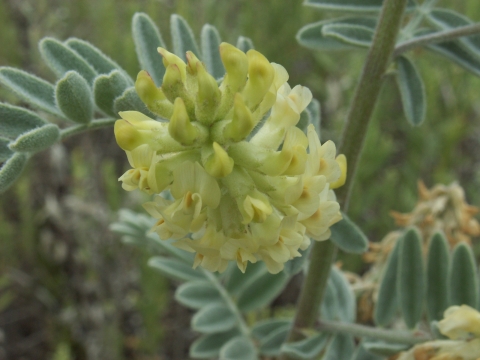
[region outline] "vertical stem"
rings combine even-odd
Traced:
[[[339,152],[345,154],[348,160],[347,183],[337,191],[337,197],[344,211],[347,211],[350,194],[353,186],[355,173],[357,168],[371,116],[382,84],[382,79],[390,62],[400,27],[407,0],[385,0],[382,8],[372,44],[369,52],[347,116]],[[287,341],[291,342],[302,338],[302,335],[294,330],[298,329],[312,327],[318,318],[318,313],[336,249],[331,241],[317,242],[313,245],[309,269],[304,282],[297,307],[297,311],[291,332]],[[284,355],[282,359],[289,359]]]

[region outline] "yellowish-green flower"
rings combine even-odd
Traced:
[[[152,119],[138,112],[130,111],[120,113],[121,119],[115,123],[115,136],[120,147],[125,150],[132,168],[119,179],[126,191],[138,189],[156,196],[143,206],[157,221],[154,229],[162,239],[175,239],[174,244],[180,248],[195,253],[194,267],[201,266],[212,271],[225,271],[229,261],[235,261],[242,272],[248,265],[262,259],[271,273],[277,273],[283,269],[285,262],[302,255],[299,251],[308,248],[311,239],[324,240],[330,236],[329,227],[342,218],[332,189],[344,185],[346,173],[346,158],[341,155],[336,158],[336,147],[331,141],[321,145],[313,126],[309,126],[306,136],[297,126],[301,114],[312,99],[310,90],[302,86],[291,88],[287,82],[288,74],[282,66],[268,61],[263,55],[253,49],[246,53],[224,42],[220,46],[220,54],[226,73],[219,85],[193,53],[186,52],[187,63],[175,55],[162,48],[158,49],[166,69],[162,86],[158,89],[147,72],[139,72],[135,86],[137,93],[149,110],[157,115],[159,119]],[[163,191],[169,191],[172,197],[165,197]]]

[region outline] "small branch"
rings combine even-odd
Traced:
[[[65,129],[61,130],[60,135],[60,140],[63,140],[71,136],[87,131],[113,126],[113,125],[117,119],[115,118],[107,118],[103,119],[94,120],[88,124],[84,124],[72,126]]]
[[[456,28],[452,30],[447,30],[426,35],[417,37],[407,41],[403,42],[396,46],[394,53],[394,57],[401,55],[401,54],[414,48],[430,44],[439,43],[465,36],[469,36],[474,35],[480,33],[480,24],[473,24],[465,26]]]
[[[432,338],[425,333],[404,331],[391,330],[371,327],[356,324],[322,320],[316,328],[318,331],[322,331],[330,333],[344,333],[359,337],[365,337],[383,340],[387,342],[412,345],[432,340]]]

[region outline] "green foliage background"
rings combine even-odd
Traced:
[[[36,156],[30,163],[19,182],[0,199],[0,330],[7,334],[8,342],[0,343],[0,357],[36,359],[184,359],[188,345],[196,335],[189,330],[189,312],[172,301],[173,286],[146,265],[148,253],[123,244],[107,229],[120,207],[138,208],[142,195],[124,192],[116,180],[126,168],[126,158],[116,145],[110,129],[75,137]],[[307,85],[322,104],[322,139],[338,141],[348,105],[364,60],[365,51],[328,53],[314,52],[298,46],[294,36],[302,25],[325,18],[327,14],[302,7],[301,0],[124,0],[0,0],[0,64],[21,68],[52,81],[53,76],[40,60],[37,44],[42,37],[51,36],[63,40],[73,36],[90,41],[115,60],[133,76],[139,71],[130,28],[132,15],[139,10],[148,13],[160,28],[168,45],[170,14],[177,13],[184,17],[198,35],[204,22],[216,25],[225,41],[235,43],[239,35],[250,37],[256,46],[269,60],[284,65],[290,75],[290,83]],[[423,179],[429,187],[437,183],[448,184],[456,180],[464,187],[470,204],[480,205],[479,138],[480,133],[479,78],[424,49],[412,53],[425,82],[428,104],[426,120],[420,128],[413,128],[405,121],[393,77],[386,82],[372,122],[353,195],[350,215],[375,242],[395,227],[388,211],[408,211],[416,204],[416,180]],[[459,11],[475,21],[480,21],[480,2],[473,0],[458,1],[443,0],[438,5]],[[361,271],[362,265],[358,256],[343,257],[344,268]],[[19,100],[0,88],[0,99],[14,103]],[[291,305],[294,300],[284,296],[278,304]]]

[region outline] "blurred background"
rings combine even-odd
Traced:
[[[73,137],[35,156],[16,185],[0,197],[0,359],[110,360],[125,359],[188,359],[188,345],[196,336],[189,328],[190,312],[174,302],[172,296],[175,286],[147,266],[148,252],[122,243],[107,227],[117,218],[117,210],[124,207],[141,211],[142,194],[124,192],[116,179],[127,169],[126,156],[116,145],[111,128]],[[158,24],[166,44],[170,46],[169,17],[176,12],[186,19],[198,36],[204,22],[218,27],[223,40],[235,44],[239,34],[251,38],[256,48],[271,61],[282,64],[290,74],[290,84],[307,85],[322,105],[322,140],[338,140],[347,108],[363,63],[366,51],[321,53],[302,48],[296,43],[295,34],[304,24],[327,18],[330,14],[302,6],[301,0],[65,0],[0,0],[0,65],[19,67],[53,82],[53,74],[42,64],[37,47],[38,40],[47,35],[63,40],[74,36],[90,41],[120,64],[134,77],[139,70],[130,30],[132,14],[139,11],[145,12]],[[417,201],[417,181],[422,178],[429,188],[437,183],[449,184],[456,180],[465,188],[468,203],[480,206],[480,101],[480,79],[445,60],[423,49],[410,54],[416,61],[425,81],[428,102],[427,119],[421,127],[410,127],[403,116],[399,95],[392,76],[385,82],[368,136],[351,204],[350,215],[374,242],[396,227],[388,211],[408,212]],[[480,2],[473,0],[443,0],[438,4],[458,11],[480,22]],[[344,268],[359,272],[364,268],[360,257],[341,255]],[[291,286],[272,306],[293,306],[297,289]],[[0,89],[0,100],[22,105],[12,94]]]

